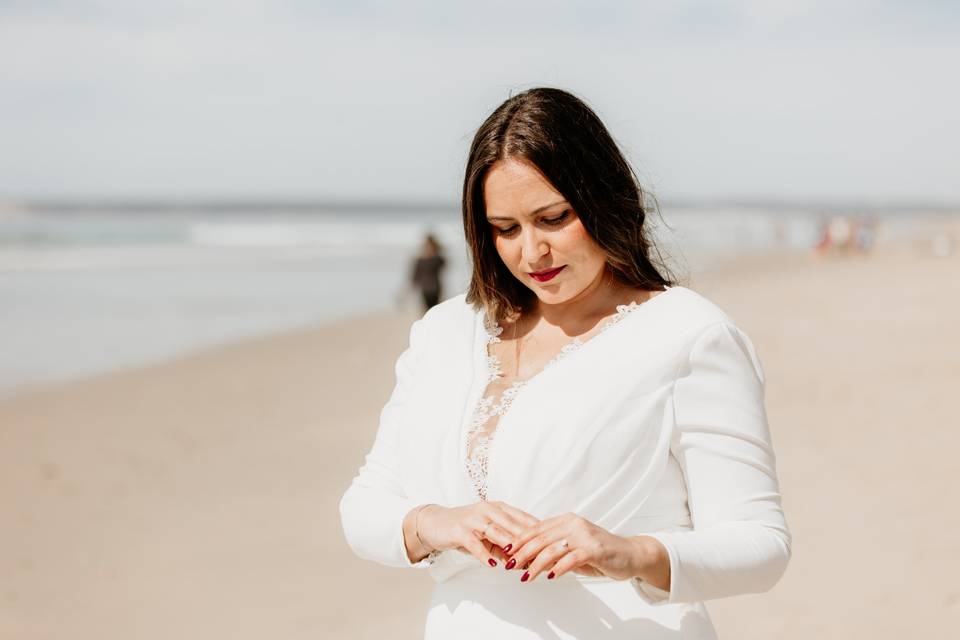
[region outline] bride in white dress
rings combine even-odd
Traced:
[[[390,566],[427,569],[437,582],[425,621],[425,638],[716,638],[704,601],[771,589],[781,577],[790,559],[791,537],[782,509],[773,448],[764,405],[764,372],[750,339],[711,300],[671,280],[649,240],[643,194],[633,173],[599,118],[578,98],[557,89],[532,89],[506,100],[480,127],[471,146],[463,192],[464,229],[474,265],[470,289],[435,306],[411,326],[409,346],[396,362],[397,383],[382,413],[374,444],[339,504],[346,542],[358,556]]]

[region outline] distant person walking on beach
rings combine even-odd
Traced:
[[[440,301],[442,292],[441,273],[446,263],[440,245],[433,234],[426,234],[420,253],[415,261],[411,275],[411,283],[421,292],[424,313]]]

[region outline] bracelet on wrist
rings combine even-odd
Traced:
[[[432,558],[440,551],[424,543],[419,533],[419,517],[422,510],[428,506],[436,506],[431,504],[423,504],[418,508],[415,517],[415,535],[421,547],[428,550],[428,558]]]

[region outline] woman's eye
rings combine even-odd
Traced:
[[[556,217],[547,219],[546,217],[543,221],[550,225],[558,225],[562,222],[568,217],[569,210],[562,213],[562,214]]]
[[[558,226],[564,222],[569,216],[571,210],[567,210],[558,216],[551,218],[544,218],[540,221],[550,226]],[[519,228],[518,225],[513,225],[504,229],[495,226],[496,233],[501,236],[506,236],[513,235],[515,231]]]

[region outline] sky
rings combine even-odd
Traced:
[[[354,1],[338,3],[306,0],[88,1],[0,0],[0,198],[252,198],[458,201],[468,147],[478,125],[503,99],[532,86],[554,86],[573,92],[595,108],[650,191],[667,200],[736,200],[960,203],[960,86],[960,2],[742,0],[721,2],[512,2],[489,0],[483,3]]]

